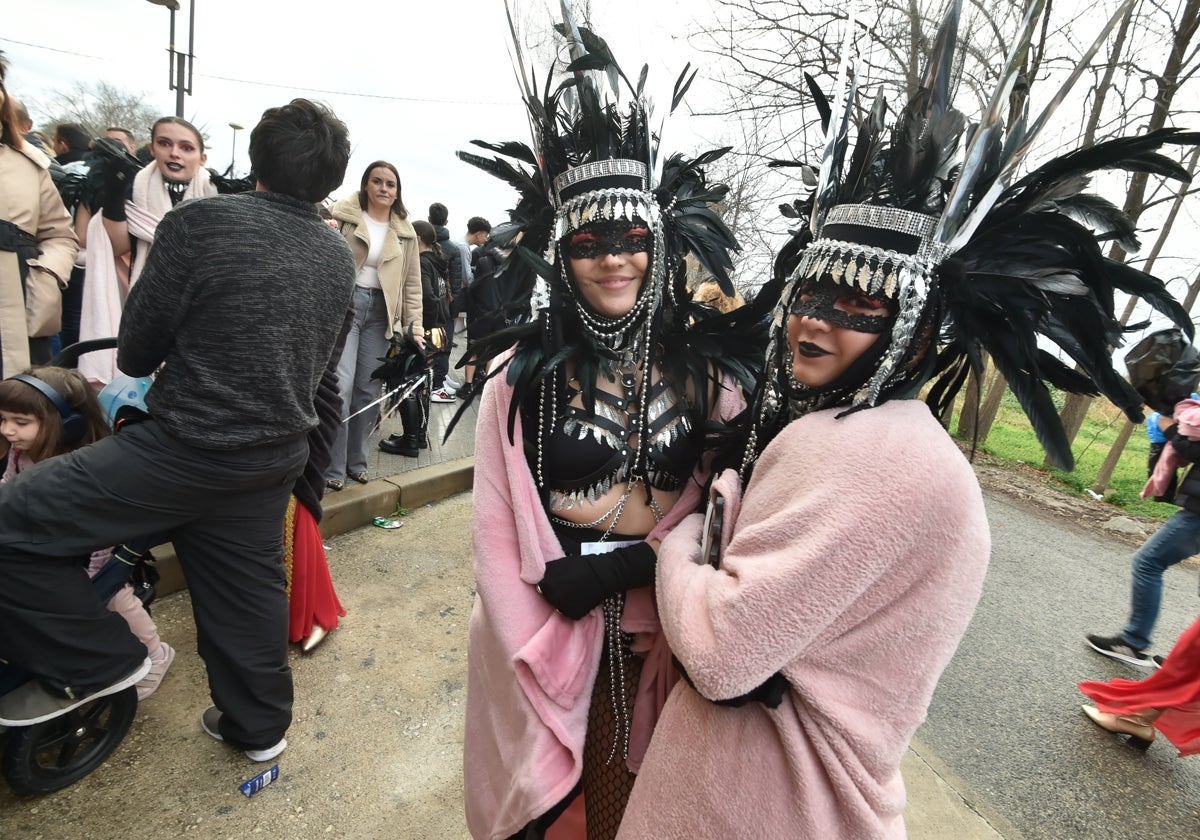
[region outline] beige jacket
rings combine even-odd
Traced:
[[[78,245],[71,218],[63,204],[49,174],[49,158],[27,144],[18,150],[0,143],[0,217],[11,222],[35,238],[41,253],[37,258],[29,261],[30,271],[23,294],[16,253],[0,250],[0,374],[6,378],[29,367],[28,338],[55,335],[61,326],[61,291],[69,280]]]
[[[412,326],[415,335],[424,335],[422,312],[422,291],[417,238],[411,222],[391,214],[390,230],[393,234],[384,245],[378,268],[379,277],[387,308],[389,328],[386,337],[390,339],[397,326],[402,331]],[[364,211],[360,208],[358,191],[334,204],[330,209],[353,253],[356,270],[361,270],[370,248],[369,231],[363,220]]]

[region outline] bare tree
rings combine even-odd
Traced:
[[[719,104],[695,114],[719,117],[727,135],[713,139],[716,143],[735,147],[723,166],[713,168],[733,186],[738,203],[736,232],[745,249],[736,274],[737,285],[748,293],[769,276],[771,256],[784,241],[790,223],[774,210],[806,190],[794,179],[795,170],[766,170],[765,165],[773,159],[813,162],[822,139],[822,128],[803,74],[809,73],[827,90],[836,78],[847,17],[846,5],[806,0],[715,0],[715,18],[690,37],[695,47],[715,60],[705,69],[721,93]],[[901,102],[917,89],[924,56],[928,54],[944,8],[944,0],[880,0],[869,16],[860,16],[855,24],[858,43],[863,44],[857,64],[866,95],[882,90],[890,102]],[[1013,30],[1028,1],[1014,4],[967,0],[974,14],[962,23],[961,87],[982,104],[995,82],[998,69],[995,57],[1009,48],[1002,34]],[[857,103],[861,112],[871,105],[869,97]],[[1039,48],[1034,54],[1039,63],[1045,51]]]
[[[770,276],[772,269],[772,256],[778,246],[776,235],[782,232],[771,226],[762,225],[762,220],[767,214],[778,216],[773,206],[777,178],[756,155],[740,152],[739,149],[756,147],[771,127],[765,117],[749,113],[734,125],[740,136],[723,138],[718,143],[734,147],[725,156],[707,167],[706,173],[710,183],[723,183],[729,185],[729,192],[717,210],[737,238],[741,251],[733,255],[735,284],[745,297],[752,298],[760,287]],[[780,219],[780,229],[786,220]]]
[[[1195,73],[1198,65],[1193,41],[1200,25],[1200,0],[1186,0],[1177,17],[1171,17],[1174,28],[1170,49],[1163,70],[1157,74],[1145,74],[1142,79],[1154,85],[1153,105],[1147,126],[1149,132],[1165,127],[1172,116],[1172,104],[1181,84]],[[1137,172],[1130,177],[1123,210],[1136,223],[1149,205],[1146,193],[1150,178],[1146,172]],[[1070,395],[1065,403],[1061,417],[1070,441],[1077,435],[1092,400],[1085,395]],[[1086,129],[1093,132],[1099,120],[1098,113],[1111,86],[1112,72],[1107,72],[1104,81],[1106,86],[1096,91],[1096,107]],[[1174,213],[1169,217],[1146,269],[1150,270],[1178,210],[1178,201]],[[1119,244],[1114,243],[1108,255],[1112,259],[1123,262],[1129,257]],[[1133,311],[1132,300],[1124,314],[1122,323],[1126,323]],[[1109,64],[1118,65],[1118,58],[1114,57]],[[1123,449],[1127,435],[1116,450]],[[1179,197],[1180,201],[1184,193],[1180,190]]]
[[[150,128],[155,120],[162,115],[146,103],[144,94],[126,90],[104,81],[99,81],[92,84],[77,82],[68,90],[55,92],[48,103],[42,107],[43,112],[55,115],[52,119],[43,120],[47,126],[63,123],[79,123],[93,136],[101,136],[108,127],[120,127],[131,131],[137,140],[148,139]]]

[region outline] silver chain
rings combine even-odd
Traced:
[[[611,674],[610,685],[610,695],[616,727],[611,750],[605,765],[611,765],[617,756],[619,749],[623,760],[628,760],[628,756],[631,722],[626,696],[625,645],[620,623],[625,601],[624,593],[618,593],[605,599],[603,606],[606,642],[609,649],[609,662]]]

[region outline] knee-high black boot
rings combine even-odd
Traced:
[[[420,447],[420,438],[424,436],[425,416],[418,401],[419,397],[414,395],[403,400],[397,409],[402,423],[403,435],[391,435],[378,443],[380,451],[407,457],[418,457]]]
[[[417,457],[420,449],[420,437],[425,427],[425,417],[420,404],[418,395],[412,395],[401,402],[400,413],[403,429],[403,434],[399,454],[408,457]]]

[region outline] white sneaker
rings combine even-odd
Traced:
[[[451,403],[456,401],[455,395],[449,392],[444,387],[433,392],[430,397],[431,402],[438,403]]]
[[[145,677],[137,683],[136,687],[139,703],[144,701],[156,691],[175,658],[175,650],[164,642],[162,642],[156,655],[149,657],[152,663],[149,671]]]
[[[218,741],[225,742],[219,731],[219,722],[223,713],[214,705],[207,708],[201,715],[201,725],[206,734]],[[257,762],[263,762],[271,760],[281,754],[287,748],[287,742],[285,738],[281,738],[279,742],[272,746],[262,749],[249,749],[242,751],[251,760]]]

